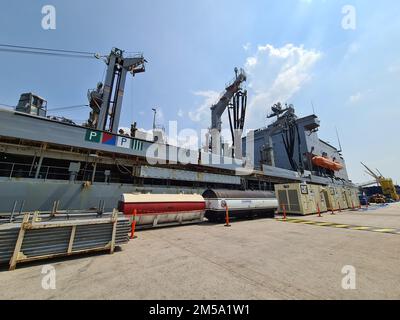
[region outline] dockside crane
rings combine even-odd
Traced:
[[[361,163],[364,167],[366,170],[365,172],[376,180],[376,183],[381,186],[382,190],[382,193],[386,196],[396,201],[399,201],[400,199],[399,195],[397,193],[396,188],[394,184],[392,179],[388,178],[386,178],[382,175],[378,169],[376,169],[377,173],[372,170],[362,162]]]

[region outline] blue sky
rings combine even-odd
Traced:
[[[127,126],[135,120],[141,128],[150,129],[152,124],[151,108],[156,106],[160,109],[158,123],[167,126],[169,120],[179,120],[179,128],[206,128],[210,122],[208,108],[232,77],[234,66],[243,67],[248,71],[249,109],[247,128],[255,129],[267,125],[265,116],[271,104],[278,101],[293,103],[299,116],[307,115],[312,112],[311,100],[321,121],[320,137],[336,145],[335,126],[339,130],[350,176],[355,182],[370,181],[358,162],[362,161],[400,182],[400,172],[397,164],[400,154],[398,145],[400,113],[398,91],[400,76],[400,3],[395,0],[387,0],[373,3],[369,1],[297,0],[269,1],[208,0],[92,1],[62,1],[2,0],[0,14],[0,43],[108,53],[113,46],[126,50],[143,52],[148,62],[147,72],[127,81],[122,125]],[[98,60],[90,60],[1,53],[0,103],[15,105],[21,92],[33,91],[47,99],[50,108],[86,103],[86,91],[102,79],[105,64]],[[55,5],[57,16],[57,29],[44,31],[41,26],[42,5]],[[353,5],[356,10],[356,30],[343,30],[341,23],[343,18],[342,9],[343,5]],[[87,120],[88,110],[79,109],[59,114],[81,122]]]

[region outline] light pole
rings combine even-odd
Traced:
[[[152,108],[153,113],[154,111],[153,124],[153,132],[156,128],[156,118],[157,110],[154,108]]]

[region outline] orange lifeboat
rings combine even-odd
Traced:
[[[334,171],[340,171],[342,168],[343,170],[343,165],[341,163],[331,160],[331,159],[320,156],[314,156],[312,159],[313,164],[320,167],[328,169]]]

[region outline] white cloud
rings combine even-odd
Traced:
[[[251,67],[257,64],[257,58],[255,57],[249,57],[248,59],[247,57],[246,66]]]
[[[251,43],[249,42],[243,45],[243,48],[245,51],[249,51],[251,48]]]
[[[358,53],[359,52],[361,47],[359,43],[358,42],[354,42],[350,44],[344,57],[344,59],[348,59],[352,56]]]
[[[211,116],[211,112],[210,110],[211,106],[217,102],[220,95],[220,93],[216,91],[209,90],[207,91],[198,91],[194,92],[194,95],[204,98],[202,103],[193,111],[189,111],[188,114],[190,119],[195,122],[201,122],[205,124],[207,120],[209,123]]]
[[[358,102],[362,99],[363,95],[362,96],[361,92],[357,92],[357,93],[351,96],[350,96],[348,101],[350,104],[354,104]]]
[[[388,67],[388,72],[392,74],[395,74],[400,73],[400,64],[393,64]]]
[[[280,48],[276,48],[272,45],[268,44],[264,46],[259,46],[255,54],[247,58],[245,69],[248,75],[248,85],[251,90],[250,93],[247,120],[247,127],[256,128],[265,125],[265,116],[269,107],[277,102],[286,102],[311,79],[311,71],[315,64],[321,58],[321,52],[311,49],[306,49],[302,46],[296,46],[292,44],[287,44]]]

